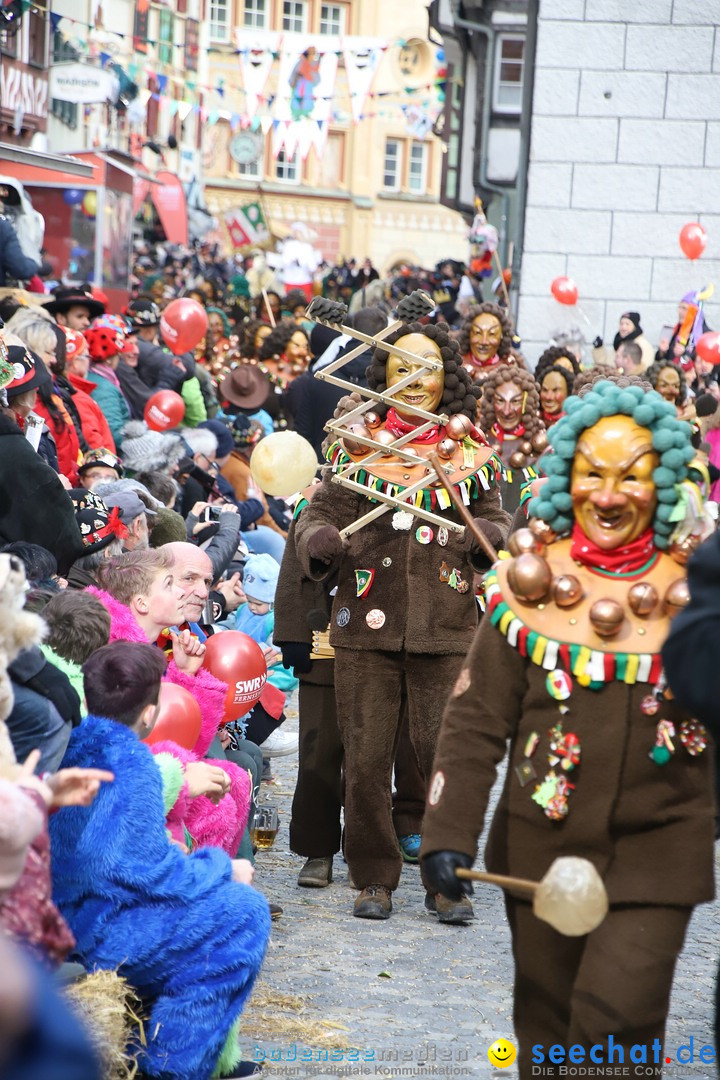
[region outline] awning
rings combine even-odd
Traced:
[[[0,143],[0,172],[19,180],[24,184],[62,185],[66,186],[71,181],[79,186],[93,183],[94,174],[92,165],[72,156],[41,153],[10,144]]]

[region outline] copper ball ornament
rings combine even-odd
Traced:
[[[532,443],[528,440],[523,440],[520,444],[519,448],[522,453],[527,456],[531,455],[533,451]]]
[[[374,441],[382,446],[390,446],[396,442],[398,437],[394,435],[385,428],[382,428],[377,431],[372,433],[371,437],[372,437]],[[388,456],[392,455],[390,450],[384,452]]]
[[[540,431],[535,434],[531,441],[533,451],[537,454],[541,454],[548,446],[548,439],[546,431]]]
[[[521,528],[512,534],[508,541],[508,549],[511,554],[516,557],[525,553],[532,553],[544,556],[546,549],[546,545],[528,528]]]
[[[699,537],[690,535],[683,540],[674,541],[670,546],[669,553],[673,560],[680,565],[685,566],[690,558],[701,542]]]
[[[379,427],[382,421],[378,413],[372,410],[370,410],[363,414],[363,419],[366,426],[371,430]]]
[[[342,440],[346,450],[351,454],[361,455],[369,453],[370,449],[347,434]],[[348,426],[348,431],[357,436],[368,439],[372,438],[371,431],[362,423],[353,423]]]
[[[557,539],[557,534],[547,522],[539,518],[531,518],[529,528],[537,538],[547,545],[552,543]]]
[[[451,439],[460,440],[465,436],[470,434],[472,427],[472,422],[467,416],[458,414],[450,418],[446,426],[446,433]]]
[[[688,584],[685,578],[678,579],[669,586],[663,598],[663,611],[668,617],[672,618],[686,607],[690,600],[690,593]]]
[[[625,618],[623,607],[617,600],[605,598],[594,602],[589,611],[589,620],[595,631],[600,637],[609,638],[618,634],[621,628]]]
[[[550,588],[552,577],[550,566],[543,557],[534,553],[526,552],[514,558],[508,563],[507,579],[513,594],[519,599],[530,603],[542,601],[547,595]]]
[[[569,574],[562,574],[555,579],[553,583],[553,598],[557,606],[561,608],[567,608],[571,607],[580,601],[584,595],[584,591],[579,580],[575,575]]]
[[[516,469],[522,469],[526,464],[526,455],[521,450],[517,450],[510,456],[509,463],[510,467]]]
[[[628,601],[630,608],[634,614],[640,617],[647,617],[654,611],[659,602],[659,595],[657,589],[649,582],[638,582],[629,588],[628,597]]]
[[[444,460],[448,460],[453,457],[458,448],[458,443],[452,438],[443,438],[437,446],[437,452],[439,457]]]

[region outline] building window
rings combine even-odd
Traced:
[[[172,12],[165,8],[159,10],[158,37],[158,59],[160,63],[171,65],[173,61],[174,29],[174,18]]]
[[[248,29],[267,29],[267,0],[245,0],[244,11],[244,27]]]
[[[344,133],[330,133],[328,137],[321,157],[319,161],[318,180],[318,186],[326,190],[336,190],[344,184]]]
[[[402,140],[387,138],[385,145],[384,169],[383,174],[383,186],[385,190],[399,190],[401,181],[402,151]]]
[[[408,177],[408,190],[415,194],[425,194],[427,190],[427,178],[428,144],[423,142],[412,141],[410,145],[410,151]]]
[[[307,31],[307,0],[283,0],[283,22],[282,29],[285,31],[303,33]]]
[[[275,174],[277,180],[290,183],[299,181],[299,174],[297,153],[290,158],[287,157],[284,150],[281,150],[277,157]]]
[[[211,40],[217,42],[228,42],[230,39],[230,0],[210,0],[209,11],[209,35]]]
[[[24,14],[28,21],[28,60],[30,65],[43,68],[47,68],[46,29],[49,21],[46,11],[34,5]]]
[[[71,129],[76,129],[78,125],[78,115],[79,105],[53,98],[50,102],[50,113]],[[74,62],[79,59],[80,54],[64,37],[62,33],[55,31],[53,38],[53,50],[52,55],[53,63]]]
[[[345,22],[346,10],[345,6],[340,4],[321,4],[320,15],[320,33],[324,35],[340,36],[346,32]]]
[[[519,115],[522,109],[525,38],[520,35],[506,34],[499,37],[496,49],[496,58],[494,76],[493,106],[494,112]]]

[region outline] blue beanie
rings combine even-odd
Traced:
[[[243,588],[247,596],[259,601],[270,604],[274,601],[280,566],[268,553],[252,554],[246,561],[243,572]]]
[[[210,419],[200,423],[196,426],[201,429],[206,429],[210,431],[216,436],[218,444],[217,452],[217,456],[221,458],[230,454],[235,448],[235,444],[229,427],[221,421],[216,419]]]

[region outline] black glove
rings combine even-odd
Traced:
[[[461,900],[463,895],[472,895],[473,889],[471,881],[458,878],[455,873],[456,868],[472,869],[474,859],[466,854],[453,851],[437,851],[421,858],[424,884],[434,894],[439,893],[450,900],[457,901]]]
[[[602,336],[597,336],[594,340],[592,344],[594,348],[599,348],[603,347],[604,342]]]
[[[286,669],[293,668],[296,674],[305,674],[312,670],[312,662],[310,659],[311,647],[307,642],[274,642],[281,649],[283,665]]]
[[[491,565],[491,561],[485,551],[478,542],[470,529],[466,528],[465,532],[464,545],[473,568],[481,572],[487,569]],[[505,539],[501,530],[495,523],[483,518],[479,517],[474,519],[476,524],[497,552],[504,546]]]

